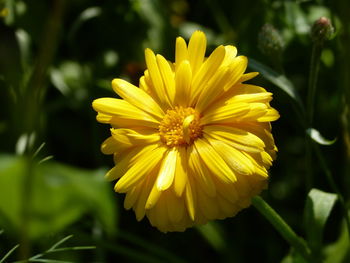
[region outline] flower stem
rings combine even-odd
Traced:
[[[319,65],[322,48],[322,44],[315,42],[312,47],[309,78],[308,87],[307,101],[306,110],[307,123],[308,127],[306,128],[310,128],[312,127],[314,112],[315,96],[318,76],[319,70]],[[306,150],[305,163],[307,172],[306,175],[306,188],[307,190],[311,188],[313,184],[312,156],[311,144],[312,144],[310,137],[306,135],[305,140]]]
[[[344,198],[336,184],[324,158],[321,152],[319,147],[316,143],[312,143],[313,147],[314,145],[314,150],[321,166],[326,175],[329,184],[332,189],[332,191],[336,193],[339,201],[342,207],[347,228],[349,237],[349,241],[350,239],[350,218],[348,209],[345,202]]]
[[[270,206],[259,196],[255,196],[252,200],[252,203],[257,210],[268,220],[281,235],[297,252],[310,262],[314,262],[311,251],[307,244],[305,240],[297,235],[292,229],[280,216],[274,209]]]
[[[319,43],[314,43],[312,49],[311,59],[310,66],[310,71],[308,87],[307,106],[307,113],[308,121],[311,128],[311,126],[313,121],[314,109],[315,97],[317,82],[319,70],[319,65],[322,48],[322,45],[318,44]]]

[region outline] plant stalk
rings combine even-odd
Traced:
[[[274,209],[259,196],[255,196],[252,200],[252,204],[274,227],[285,240],[301,255],[310,262],[315,262],[314,258],[313,260],[311,249],[308,246],[305,240],[297,235],[292,229],[280,216]]]

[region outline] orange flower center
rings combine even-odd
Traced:
[[[162,140],[166,145],[170,147],[179,146],[185,146],[191,144],[194,140],[202,135],[202,128],[199,123],[200,115],[194,109],[190,107],[186,108],[180,106],[174,108],[176,109],[167,110],[166,114],[160,124],[159,128],[159,132]]]

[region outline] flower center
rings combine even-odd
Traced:
[[[176,109],[167,110],[166,114],[160,124],[159,128],[159,132],[162,140],[167,146],[171,147],[178,146],[182,146],[191,144],[194,140],[202,135],[202,129],[199,123],[199,113],[190,107],[186,108],[180,106],[174,108]]]

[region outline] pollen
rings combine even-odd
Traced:
[[[190,107],[185,108],[181,106],[179,106],[167,111],[166,114],[160,124],[159,129],[160,136],[162,141],[169,147],[190,145],[192,142],[202,135],[202,128],[199,123],[200,117],[199,113]]]

